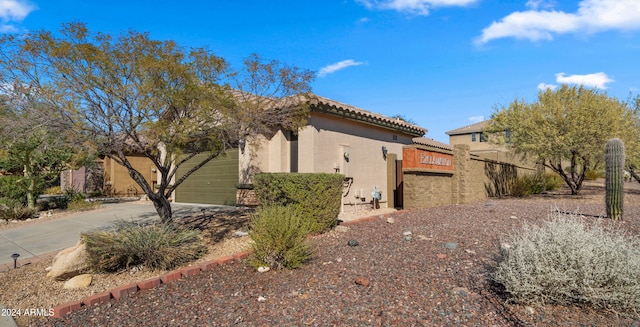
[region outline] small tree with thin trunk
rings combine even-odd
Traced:
[[[131,31],[116,36],[90,33],[82,23],[65,24],[58,35],[43,31],[18,38],[6,35],[0,42],[0,68],[11,71],[11,76],[39,90],[51,105],[59,109],[72,127],[65,136],[71,143],[91,145],[99,153],[112,159],[126,168],[130,176],[141,188],[154,205],[162,221],[172,221],[172,211],[168,199],[178,186],[194,172],[229,149],[236,147],[246,138],[256,133],[278,127],[295,130],[305,122],[308,108],[296,105],[300,97],[308,93],[313,73],[273,61],[265,62],[255,54],[245,61],[243,70],[233,71],[224,59],[203,48],[187,49],[181,48],[172,41],[159,41],[150,39],[148,34]],[[151,185],[127,158],[133,153],[149,158],[159,173],[158,185]],[[176,175],[178,167],[203,152],[206,156],[180,177]]]
[[[56,180],[62,170],[70,166],[78,157],[72,147],[64,142],[59,136],[65,128],[56,117],[53,111],[44,104],[39,102],[25,87],[18,85],[4,85],[0,90],[0,149],[2,149],[0,156],[0,169],[3,173],[22,175],[15,186],[23,189],[27,199],[15,199],[25,202],[31,208],[36,208],[36,200],[45,185]]]
[[[640,132],[637,127],[639,119],[638,110],[633,108],[627,103],[611,97],[601,91],[574,86],[563,85],[556,90],[547,89],[539,92],[537,101],[532,103],[516,100],[504,108],[500,109],[494,113],[486,132],[492,134],[509,131],[510,141],[506,144],[518,153],[535,158],[544,166],[559,174],[570,189],[572,194],[579,194],[587,170],[598,168],[604,155],[602,146],[609,138],[620,138],[627,144],[629,153],[637,153],[637,149]],[[494,138],[499,141],[507,141]]]
[[[636,139],[631,145],[627,143],[626,148],[627,157],[626,158],[626,165],[625,165],[633,179],[640,183],[640,177],[639,173],[640,167],[640,149],[638,149],[638,145],[640,145],[640,139]],[[630,105],[636,113],[640,112],[640,95],[637,95],[629,100]],[[640,130],[640,121],[637,121],[636,130]]]

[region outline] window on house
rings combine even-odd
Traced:
[[[506,143],[511,143],[511,134],[510,130],[506,129],[508,130],[505,130],[505,139]]]
[[[485,133],[480,132],[479,135],[480,135],[479,139],[480,137],[480,142],[486,142],[487,140],[487,139],[484,134]]]
[[[472,142],[476,142],[476,134],[474,131],[471,135],[471,140]]]

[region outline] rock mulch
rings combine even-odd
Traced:
[[[153,271],[145,269],[133,269],[114,274],[93,273],[90,286],[82,288],[64,288],[65,281],[58,281],[53,278],[45,276],[53,269],[52,264],[53,258],[60,253],[51,253],[29,263],[23,259],[18,269],[10,269],[0,273],[0,303],[7,308],[18,310],[39,310],[37,314],[31,315],[14,315],[16,322],[21,326],[33,325],[38,326],[48,319],[46,317],[54,307],[62,304],[79,301],[88,297],[99,295],[121,286],[139,282],[167,273],[166,271]],[[193,217],[185,218],[178,220],[185,224],[201,230],[209,251],[207,255],[198,261],[190,264],[195,265],[221,257],[247,250],[250,246],[250,240],[248,236],[233,236],[234,231],[245,230],[250,212],[242,209],[228,211],[200,213]]]
[[[312,238],[315,257],[301,269],[258,273],[243,261],[223,265],[196,275],[104,303],[85,307],[62,318],[39,321],[33,325],[62,326],[136,325],[143,326],[231,326],[461,326],[574,326],[587,325],[610,326],[638,326],[640,321],[610,312],[596,311],[587,308],[552,306],[523,306],[507,304],[499,291],[487,279],[502,239],[524,223],[538,224],[544,221],[552,208],[573,212],[577,210],[589,217],[598,216],[603,210],[603,192],[601,188],[591,188],[580,197],[550,196],[522,199],[490,200],[491,206],[484,203],[442,207],[397,213],[391,225],[384,216],[372,219]],[[625,202],[625,221],[620,226],[640,235],[640,193],[628,193]],[[358,246],[349,246],[348,240],[358,240]],[[406,241],[405,236],[412,236],[412,241]]]

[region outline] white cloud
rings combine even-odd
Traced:
[[[467,6],[477,2],[480,0],[355,0],[370,9],[391,10],[417,15],[428,15],[430,8],[435,7]]]
[[[600,72],[591,74],[579,75],[573,75],[565,76],[565,73],[560,73],[556,74],[556,82],[566,84],[573,84],[582,85],[588,87],[592,87],[602,89],[607,89],[606,84],[615,81],[608,77],[604,72]]]
[[[9,24],[0,24],[0,33],[14,33],[18,32],[18,28],[16,26]]]
[[[483,116],[474,116],[467,118],[467,120],[473,123],[477,123],[485,120],[485,117]]]
[[[10,33],[17,32],[18,30],[14,23],[20,22],[29,15],[32,11],[36,9],[37,7],[26,0],[0,0],[0,21],[2,22],[0,25],[0,33]]]
[[[541,83],[537,85],[538,90],[539,90],[543,91],[548,89],[554,91],[556,88],[557,90],[558,85],[542,83]]]
[[[0,18],[4,21],[21,21],[32,11],[37,8],[27,1],[21,0],[0,0]]]
[[[364,62],[355,61],[351,59],[347,59],[349,60],[345,60],[332,64],[328,65],[320,69],[318,73],[318,76],[322,78],[323,77],[327,76],[327,75],[346,68],[352,66],[358,66],[364,64]]]
[[[551,8],[555,5],[555,1],[539,0],[528,0],[525,4],[527,8],[534,10],[538,10],[540,8]]]
[[[483,29],[481,36],[476,39],[476,44],[484,44],[494,39],[509,37],[534,41],[543,40],[552,40],[554,35],[575,32],[595,32],[609,30],[633,30],[640,29],[640,1],[636,0],[582,0],[577,11],[573,13],[553,10],[537,10],[541,7],[549,7],[549,3],[539,0],[528,0],[527,5],[531,10],[513,12],[500,20]]]

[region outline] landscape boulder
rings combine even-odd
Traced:
[[[86,288],[90,286],[92,281],[92,275],[90,274],[81,274],[70,279],[64,283],[63,288],[66,289],[82,289]]]
[[[79,242],[74,246],[63,250],[55,256],[51,269],[46,276],[58,281],[64,281],[76,276],[84,273],[90,271],[89,255],[86,249],[86,244]]]

